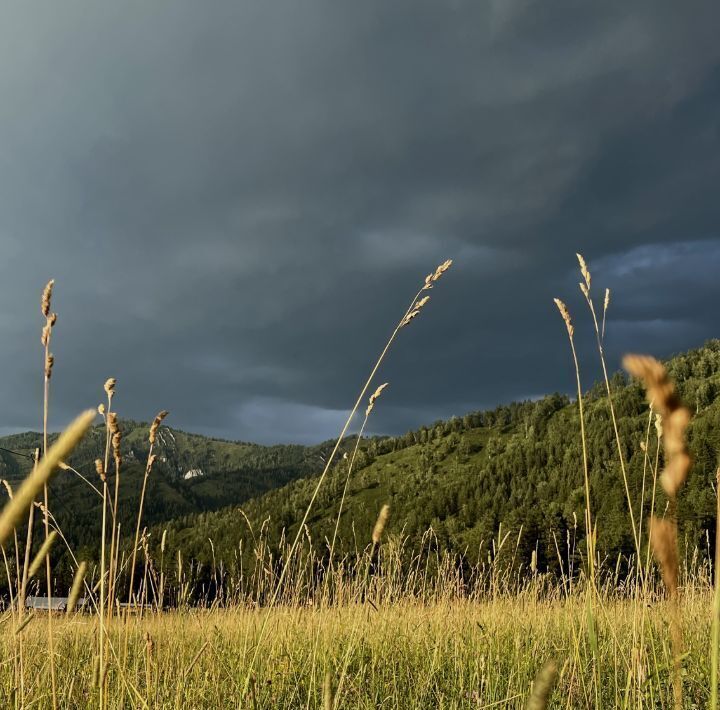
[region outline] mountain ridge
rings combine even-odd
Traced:
[[[577,403],[566,395],[554,393],[537,400],[511,403],[438,422],[398,436],[362,438],[349,480],[346,504],[338,526],[340,548],[348,551],[354,539],[367,540],[379,508],[387,501],[393,509],[390,534],[401,534],[417,545],[428,528],[432,528],[436,546],[457,550],[480,550],[502,530],[523,530],[526,541],[518,545],[522,553],[537,544],[538,559],[549,565],[556,550],[556,534],[572,528],[580,539],[583,501]],[[267,446],[194,434],[162,425],[155,451],[159,456],[149,480],[143,519],[156,543],[167,529],[169,544],[206,563],[210,554],[208,539],[213,539],[215,555],[231,558],[241,539],[249,534],[244,517],[258,529],[263,526],[273,541],[296,529],[334,441],[311,446],[294,444]],[[720,450],[720,340],[710,340],[702,347],[673,356],[666,362],[683,398],[697,413],[689,432],[696,465],[683,498],[685,520],[691,522],[693,536],[708,528],[716,507],[711,485]],[[604,382],[591,386],[584,395],[590,459],[592,496],[601,528],[600,547],[614,554],[628,554],[632,548],[627,523],[627,507],[619,484],[616,447],[611,428]],[[51,505],[70,540],[82,546],[82,553],[91,558],[97,553],[100,504],[90,489],[71,472],[60,471],[51,486]],[[610,380],[630,478],[631,494],[640,497],[642,469],[639,442],[647,428],[647,409],[641,385],[616,372]],[[148,424],[121,420],[125,460],[121,473],[120,505],[122,530],[132,530],[148,448]],[[317,541],[332,537],[340,499],[356,439],[347,437],[307,520]],[[95,474],[92,462],[104,449],[105,431],[102,425],[94,427],[73,458],[90,480]],[[0,450],[0,477],[16,482],[30,465]],[[26,453],[39,444],[41,434],[29,432],[0,438],[0,445]],[[183,476],[198,468],[203,473],[186,480]]]
[[[537,400],[505,405],[483,412],[474,412],[397,436],[366,443],[348,479],[347,460],[342,460],[329,472],[308,519],[309,534],[315,539],[319,555],[327,554],[326,541],[333,538],[338,506],[347,478],[349,483],[344,510],[338,526],[340,546],[345,553],[368,540],[381,505],[389,503],[393,512],[389,532],[403,537],[413,546],[421,545],[425,532],[431,527],[437,548],[483,554],[508,531],[519,537],[515,552],[527,561],[533,548],[541,565],[557,565],[558,538],[572,532],[576,550],[581,548],[584,503],[579,420],[576,401],[558,393]],[[701,347],[674,356],[667,361],[668,371],[695,415],[688,433],[694,460],[693,471],[682,494],[679,511],[688,540],[714,539],[715,496],[713,487],[720,448],[720,340],[711,340]],[[262,528],[274,543],[295,532],[315,488],[318,476],[302,477],[243,503],[241,517],[238,506],[169,522],[167,538],[187,555],[208,562],[207,540],[212,538],[216,554],[230,558],[242,540],[251,534],[240,518],[246,518],[256,530]],[[599,528],[599,549],[610,555],[629,556],[633,550],[627,507],[604,383],[599,381],[584,394],[593,512]],[[616,372],[610,382],[634,508],[639,521],[650,513],[648,469],[643,473],[646,456],[640,445],[648,431],[648,409],[642,384]],[[655,511],[661,514],[666,502],[659,489]],[[653,428],[648,441],[649,450],[656,451]]]

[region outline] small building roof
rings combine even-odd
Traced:
[[[42,596],[26,596],[25,606],[28,608],[37,609],[47,609],[59,611],[64,611],[67,609],[68,597],[52,597],[48,601],[48,597]]]

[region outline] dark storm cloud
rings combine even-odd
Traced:
[[[588,382],[598,371],[578,291],[574,251],[587,256],[598,286],[614,289],[607,347],[614,367],[627,349],[669,354],[718,335],[719,185],[720,47],[715,39],[720,11],[714,3],[544,3],[521,2],[374,3],[16,3],[5,5],[0,29],[0,319],[1,429],[39,426],[41,381],[39,293],[48,277],[57,279],[53,423],[59,427],[79,409],[97,401],[106,376],[118,377],[118,407],[125,416],[146,419],[165,406],[175,426],[248,441],[321,440],[335,433],[388,332],[425,274],[445,257],[457,261],[421,317],[402,336],[380,376],[392,383],[374,414],[373,431],[399,431],[467,410],[573,386],[567,344],[551,297],[565,297],[577,319]]]

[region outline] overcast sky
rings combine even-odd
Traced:
[[[330,2],[270,1],[4,2],[0,24],[0,432],[40,427],[42,374],[40,293],[48,277],[56,278],[52,425],[59,428],[81,409],[99,403],[105,378],[116,376],[119,415],[148,421],[160,407],[170,409],[169,426],[230,438],[266,442],[317,442],[335,434],[386,337],[426,274],[447,257],[456,260],[420,317],[404,330],[379,377],[391,384],[372,416],[371,431],[393,434],[455,414],[575,387],[566,333],[551,298],[566,299],[576,321],[586,385],[599,376],[590,323],[577,288],[576,250],[587,256],[599,300],[606,285],[613,290],[606,343],[613,369],[628,349],[666,356],[720,335],[720,5],[715,2],[479,2]]]

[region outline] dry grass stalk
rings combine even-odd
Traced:
[[[568,336],[572,339],[574,335],[574,327],[568,310],[566,305],[559,298],[555,298],[554,301],[562,317],[567,329]]]
[[[603,308],[603,312],[601,334],[601,340],[604,340],[605,327],[606,321],[607,312],[610,304],[610,297],[611,293],[609,288],[606,288],[605,293]]]
[[[66,613],[70,614],[74,612],[83,584],[87,567],[87,563],[83,560],[78,567],[75,574],[68,601]]]
[[[95,410],[87,410],[75,419],[40,461],[15,492],[14,496],[6,505],[0,514],[0,544],[2,544],[12,532],[14,527],[19,521],[22,516],[31,506],[35,498],[58,466],[61,461],[68,457],[90,427],[95,416]]]
[[[660,477],[663,488],[670,499],[674,501],[680,488],[687,478],[691,463],[685,440],[685,431],[690,421],[690,411],[682,405],[673,383],[668,376],[665,367],[652,356],[628,355],[623,360],[624,367],[630,374],[643,380],[646,388],[648,400],[661,416],[663,440],[666,460],[664,469]]]
[[[100,702],[101,710],[104,703],[105,657],[106,653],[105,620],[106,588],[106,550],[107,516],[109,493],[107,478],[110,460],[111,440],[114,433],[117,429],[117,416],[112,410],[112,401],[115,391],[116,379],[111,377],[106,380],[103,387],[107,397],[107,408],[103,403],[97,408],[104,417],[106,428],[106,435],[104,459],[101,468],[96,463],[96,469],[100,475],[103,482],[103,496],[100,563],[100,593],[99,616],[98,656],[98,672],[97,676],[100,687]],[[112,531],[112,538],[114,541],[114,521]]]
[[[139,536],[148,479],[157,456],[153,452],[157,432],[162,422],[167,416],[169,412],[166,410],[161,410],[156,416],[150,427],[149,434],[149,440],[150,446],[144,474],[138,511],[130,571],[130,581],[128,602],[132,602],[134,591],[133,591]]]
[[[45,362],[45,369],[44,373],[47,380],[51,379],[52,371],[54,364],[54,356],[51,354],[47,354]]]
[[[36,554],[30,566],[28,573],[28,578],[32,578],[37,573],[55,541],[57,537],[57,533],[54,529],[43,542],[43,543]]]
[[[122,432],[118,429],[113,435],[111,440],[112,444],[113,456],[116,465],[116,469],[119,468],[122,463],[121,447],[122,437]],[[117,476],[117,470],[116,473]]]
[[[558,673],[558,668],[555,660],[549,660],[540,671],[536,677],[533,683],[530,697],[526,706],[527,710],[544,710],[547,706],[549,698],[556,681]]]
[[[42,293],[41,300],[41,311],[43,316],[49,317],[50,313],[52,293],[54,285],[54,279],[51,279],[46,285]]]
[[[685,440],[685,432],[690,420],[690,412],[683,406],[665,367],[652,356],[628,355],[623,360],[624,367],[631,374],[643,380],[648,400],[660,415],[662,439],[665,453],[665,467],[660,476],[661,484],[669,499],[670,519],[659,519],[653,515],[650,521],[650,544],[661,571],[663,582],[670,597],[670,628],[674,659],[673,686],[675,708],[682,708],[682,692],[681,661],[683,650],[682,629],[680,619],[678,584],[679,556],[677,542],[677,525],[676,512],[678,491],[688,476],[691,463]]]
[[[417,317],[424,306],[429,302],[430,298],[429,296],[426,296],[416,302],[412,309],[408,312],[402,321],[400,325],[401,328],[405,326],[410,323],[413,319]]]
[[[25,629],[34,617],[34,613],[30,613],[17,627],[14,634],[18,635]]]
[[[596,341],[602,369],[616,444],[617,451],[632,530],[637,560],[641,558],[641,548],[637,525],[635,519],[634,508],[628,480],[624,452],[617,421],[603,347],[604,333],[604,320],[607,313],[603,313],[603,325],[601,331],[593,301],[590,294],[591,282],[591,276],[586,263],[582,255],[576,254],[584,282],[579,284],[580,289],[587,303],[592,318],[596,336]],[[606,304],[609,305],[609,293],[606,289]]]
[[[678,581],[679,563],[677,551],[677,526],[674,522],[667,519],[652,516],[650,524],[650,544],[660,567],[664,584],[671,598],[676,599],[678,594]]]
[[[155,443],[157,432],[162,422],[167,416],[170,413],[166,410],[161,410],[156,416],[151,425],[149,432],[149,442],[152,446]]]
[[[554,301],[565,324],[568,336],[575,369],[582,448],[585,498],[586,509],[585,518],[589,575],[594,585],[594,556],[593,531],[591,511],[590,489],[588,463],[587,444],[585,432],[585,422],[583,400],[579,366],[574,340],[574,328],[568,308],[562,300],[555,297]]]
[[[110,399],[113,397],[116,385],[116,378],[108,378],[104,384],[104,390]]]
[[[385,503],[382,507],[375,524],[372,533],[372,540],[375,545],[379,545],[381,541],[383,533],[390,517],[390,506]]]
[[[586,289],[589,291],[591,286],[591,275],[587,266],[586,262],[584,258],[580,253],[575,253],[578,260]]]
[[[379,386],[370,397],[363,422],[358,433],[352,453],[347,465],[347,472],[341,497],[330,549],[330,564],[332,565],[338,531],[349,484],[350,479],[361,441],[370,415],[377,400],[388,385],[387,382]],[[349,455],[345,452],[343,456],[343,460],[347,460]]]
[[[424,284],[411,300],[410,305],[396,326],[375,362],[337,438],[333,449],[327,459],[323,470],[318,479],[292,542],[288,550],[285,561],[275,584],[268,607],[272,607],[276,602],[299,542],[302,533],[319,492],[334,461],[340,446],[361,403],[368,389],[402,327],[406,324],[406,318],[414,310],[423,291],[431,287],[452,266],[452,260],[447,260],[438,266],[434,272],[426,278]],[[259,649],[258,643],[254,651],[246,672],[243,692],[247,695]],[[263,619],[259,638],[263,638],[270,616],[266,614]]]
[[[325,675],[323,685],[323,706],[324,710],[333,710],[334,706],[334,695],[332,681],[332,675],[329,670]]]
[[[384,389],[388,386],[387,381],[378,387],[374,393],[370,396],[366,410],[366,416],[367,418],[374,408],[375,403],[382,393]]]
[[[449,259],[442,263],[437,267],[435,271],[427,275],[425,279],[425,283],[422,290],[428,290],[432,288],[434,283],[438,281],[441,276],[449,269],[453,262],[451,259]]]

